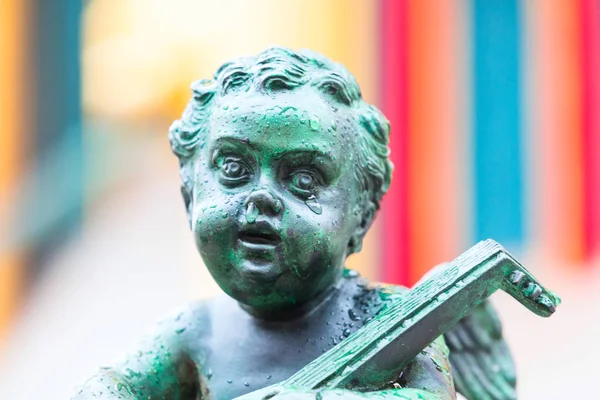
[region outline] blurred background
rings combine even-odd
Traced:
[[[436,263],[452,259],[480,239],[491,237],[502,243],[545,283],[563,297],[563,304],[550,320],[539,319],[502,293],[493,296],[517,362],[521,399],[596,398],[600,345],[600,0],[256,0],[252,1],[142,0],[0,0],[0,399],[64,399],[99,366],[123,354],[158,319],[185,301],[213,296],[219,292],[196,253],[179,194],[178,167],[167,142],[167,126],[181,114],[190,95],[190,81],[210,77],[226,59],[256,53],[271,45],[314,49],[343,64],[356,76],[366,100],[381,107],[392,123],[394,182],[361,254],[350,257],[348,265],[375,280],[411,285]]]

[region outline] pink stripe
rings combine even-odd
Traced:
[[[408,136],[407,83],[408,79],[407,60],[408,27],[407,8],[407,2],[391,0],[381,0],[381,38],[382,70],[381,79],[382,107],[392,126],[390,145],[392,153],[391,157],[395,167],[393,178],[393,183],[382,204],[382,211],[384,220],[383,259],[383,280],[389,283],[408,285],[409,281],[409,265],[408,208],[408,170],[407,140]]]
[[[581,53],[582,81],[582,125],[583,134],[582,151],[583,155],[584,213],[584,240],[586,256],[591,257],[600,248],[600,112],[600,57],[600,3],[596,0],[581,0],[581,43],[582,49]]]

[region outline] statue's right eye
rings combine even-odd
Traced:
[[[250,170],[240,159],[236,158],[227,157],[220,163],[219,168],[219,172],[221,180],[224,184],[229,185],[235,185],[240,184],[245,182],[249,179],[250,175]]]
[[[225,175],[232,178],[236,178],[242,176],[244,173],[244,168],[241,163],[240,163],[236,161],[229,161],[231,162],[224,163],[222,167],[222,170]]]

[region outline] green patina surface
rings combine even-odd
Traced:
[[[357,378],[342,388],[303,384],[278,386],[277,394],[272,394],[273,383],[282,382],[317,358],[315,375],[323,372],[330,354],[350,361],[356,350],[338,343],[352,343],[367,348],[374,339],[368,328],[387,319],[396,305],[411,298],[403,288],[374,286],[343,266],[346,258],[361,249],[363,239],[390,184],[392,168],[389,158],[389,123],[377,109],[363,101],[358,84],[345,68],[313,52],[271,48],[254,57],[238,58],[221,66],[212,79],[193,83],[193,95],[181,119],[174,122],[169,131],[172,149],[179,159],[184,204],[199,253],[218,286],[229,296],[190,306],[157,326],[155,335],[142,342],[130,356],[93,376],[74,398],[173,399],[232,398],[251,393],[249,398],[354,398],[452,399],[455,395],[455,386],[469,398],[515,398],[514,368],[493,309],[485,301],[446,333],[448,348],[442,336],[423,342],[409,359],[392,350],[370,367],[369,382]],[[528,297],[540,296],[536,287],[526,287]],[[437,320],[430,320],[422,329],[432,329]],[[464,303],[462,316],[470,308]]]

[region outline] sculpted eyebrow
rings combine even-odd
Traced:
[[[216,159],[221,156],[223,156],[230,152],[233,152],[240,155],[254,159],[254,148],[246,139],[242,139],[231,137],[221,137],[216,140],[209,152],[212,164],[214,164]]]
[[[215,140],[214,148],[231,146],[236,147],[253,147],[249,140],[245,138],[241,138],[230,136],[221,136]]]
[[[330,154],[308,149],[300,149],[297,151],[288,152],[279,157],[284,163],[289,165],[298,164],[302,164],[306,166],[310,166],[318,170],[328,184],[334,181],[340,175],[340,164],[335,162],[334,158]]]
[[[248,149],[255,150],[253,145],[246,139],[241,139],[233,137],[221,137],[216,139],[211,149],[211,154],[225,152],[229,150],[242,151],[248,151]]]
[[[314,161],[315,160],[322,159],[329,162],[333,161],[333,159],[329,153],[308,149],[300,149],[286,152],[275,157],[276,160],[287,159],[297,159]]]

